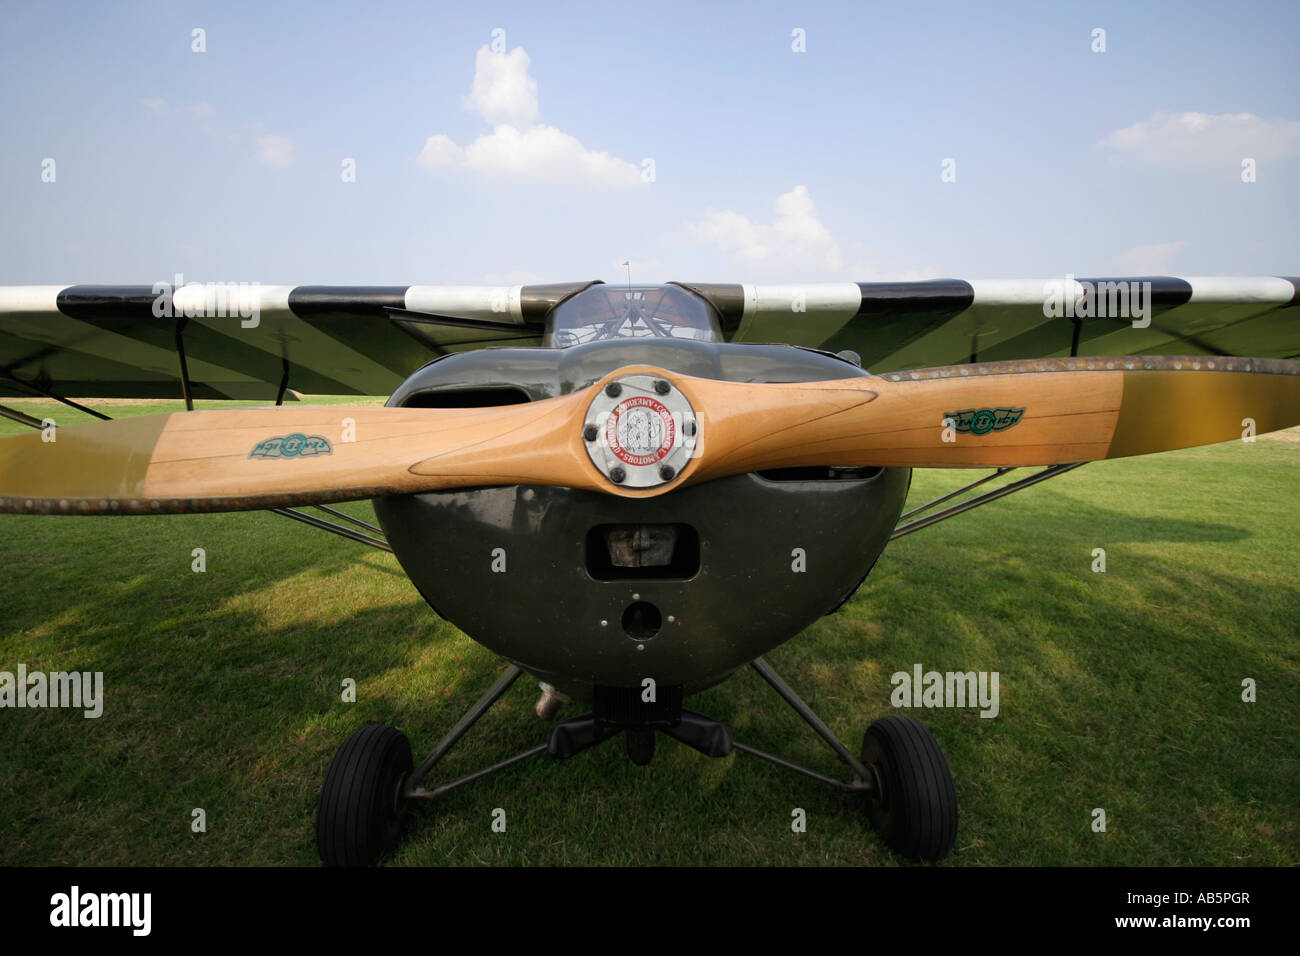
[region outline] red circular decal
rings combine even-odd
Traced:
[[[667,456],[675,443],[675,425],[669,409],[654,398],[647,396],[637,396],[625,400],[617,405],[610,414],[605,426],[606,443],[616,456],[626,464],[636,466],[654,465]]]

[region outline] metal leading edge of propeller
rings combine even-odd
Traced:
[[[694,409],[683,393],[667,377],[638,373],[618,377],[606,384],[591,401],[584,419],[583,432],[584,445],[593,464],[613,484],[626,488],[643,489],[658,487],[675,479],[694,454],[698,436],[698,425]]]

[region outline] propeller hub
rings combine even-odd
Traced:
[[[584,443],[591,461],[611,483],[627,488],[640,489],[657,487],[674,480],[695,453],[698,437],[698,424],[694,410],[684,394],[666,377],[639,373],[617,377],[596,393],[589,406],[583,425]]]

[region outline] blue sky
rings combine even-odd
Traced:
[[[506,283],[625,277],[618,263],[630,258],[634,280],[773,281],[1031,277],[1066,274],[1300,274],[1300,72],[1295,51],[1300,5],[1292,3],[943,4],[667,4],[159,3],[4,5],[0,14],[0,284],[153,283],[183,272],[187,280],[300,284]],[[1256,182],[1242,183],[1242,159],[1255,159]],[[1092,52],[1094,28],[1105,29],[1106,52]],[[955,182],[942,182],[944,160],[955,160]],[[344,160],[355,160],[355,183],[342,179]],[[194,29],[203,29],[205,52],[192,51]],[[796,28],[805,35],[805,52],[791,49]],[[505,53],[486,50],[503,29]],[[41,181],[50,158],[55,181]]]

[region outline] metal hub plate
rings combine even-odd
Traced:
[[[671,482],[694,454],[697,441],[697,422],[693,408],[682,393],[665,378],[647,374],[631,374],[614,380],[598,393],[591,403],[584,421],[584,444],[593,463],[613,484],[630,488],[651,488]]]

